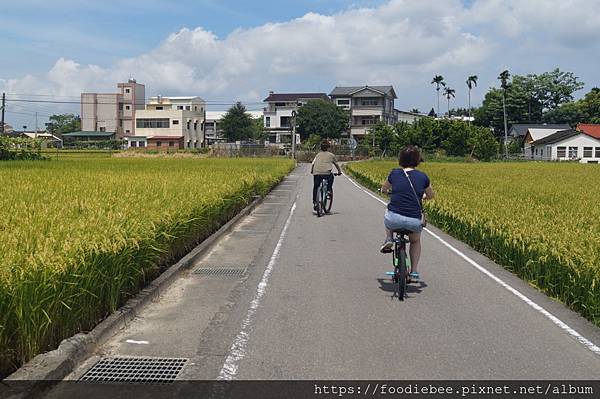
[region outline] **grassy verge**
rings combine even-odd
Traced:
[[[167,266],[217,229],[251,201],[254,194],[263,195],[293,168],[293,162],[281,159],[238,159],[210,160],[188,159],[74,159],[43,162],[5,162],[0,172],[0,273],[0,371],[3,377],[37,354],[54,348],[63,339],[81,331],[88,331],[155,277]]]

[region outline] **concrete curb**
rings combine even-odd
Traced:
[[[233,226],[250,213],[263,202],[264,197],[256,197],[253,201],[214,233],[203,241],[176,263],[170,267],[115,312],[105,319],[87,334],[79,333],[62,341],[57,349],[38,355],[2,381],[8,385],[13,381],[40,381],[40,385],[48,386],[42,381],[57,381],[63,379],[74,370],[76,366],[93,354],[94,350],[105,342],[119,330],[139,314],[146,304],[158,297],[169,287],[171,283],[192,266],[195,260],[204,253],[219,239],[231,230]],[[29,389],[36,389],[35,384],[29,384]],[[280,182],[269,191],[279,186]]]

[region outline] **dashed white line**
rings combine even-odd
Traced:
[[[600,348],[592,342],[586,338],[555,316],[514,288],[473,260],[429,229],[424,228],[425,231],[478,270],[493,280],[523,301],[532,308],[546,317],[553,323],[567,333],[573,338],[595,354],[600,355]],[[388,204],[380,198],[376,196],[359,185],[351,178],[347,176],[348,180],[362,191],[375,199],[384,205]]]
[[[242,323],[240,331],[234,340],[230,349],[230,353],[226,359],[221,369],[217,379],[222,380],[233,380],[237,374],[240,360],[246,356],[246,349],[248,342],[249,336],[247,331],[252,323],[255,314],[266,291],[271,273],[279,255],[280,250],[296,207],[295,201],[290,210],[290,212],[275,248],[272,254],[268,264],[258,285],[257,289],[246,316]]]

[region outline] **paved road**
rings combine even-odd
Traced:
[[[431,231],[533,302],[529,304],[428,233],[423,233],[422,283],[411,287],[406,302],[391,299],[393,287],[384,272],[390,269],[391,257],[377,252],[383,237],[382,217],[385,206],[344,176],[336,179],[333,214],[317,219],[310,210],[312,183],[306,166],[301,166],[248,217],[197,263],[199,267],[224,267],[248,269],[245,278],[210,278],[191,273],[179,279],[164,295],[71,376],[76,379],[102,356],[121,355],[184,357],[190,360],[179,377],[187,379],[464,379],[597,379],[600,374],[600,354],[591,351],[589,345],[600,345],[600,330],[562,306],[549,299],[474,251],[432,227]],[[536,304],[589,340],[588,347],[538,309]]]

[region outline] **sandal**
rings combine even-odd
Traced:
[[[420,279],[420,276],[418,272],[413,272],[409,273],[409,279],[411,283],[418,283]]]

